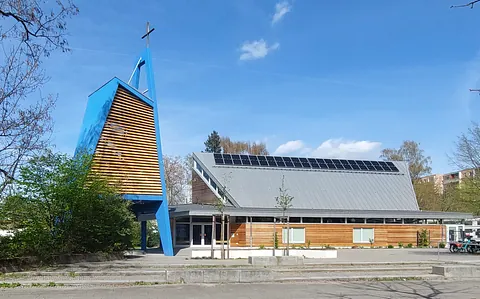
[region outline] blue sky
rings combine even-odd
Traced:
[[[54,54],[45,64],[51,79],[43,91],[57,93],[59,97],[54,115],[55,129],[52,139],[58,150],[72,154],[76,144],[88,95],[114,76],[127,81],[136,58],[145,45],[140,37],[145,31],[145,24],[148,20],[155,29],[151,40],[161,121],[162,144],[166,154],[180,155],[203,150],[205,137],[213,130],[234,139],[266,142],[270,153],[329,157],[377,158],[382,147],[398,147],[405,139],[416,140],[433,159],[433,172],[446,172],[453,169],[446,155],[452,151],[455,138],[467,129],[471,121],[479,121],[480,97],[467,91],[480,85],[480,9],[449,9],[451,5],[463,0],[342,1],[324,0],[273,1],[269,0],[142,1],[143,7],[135,1],[117,0],[114,5],[108,0],[77,1],[81,13],[69,22],[71,54]]]

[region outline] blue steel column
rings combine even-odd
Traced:
[[[141,249],[145,251],[147,248],[147,225],[146,221],[141,221]]]
[[[156,131],[157,150],[160,173],[160,177],[162,186],[162,201],[159,208],[156,213],[156,217],[158,225],[160,237],[160,241],[162,245],[163,251],[166,256],[174,256],[173,247],[168,207],[168,202],[164,172],[163,154],[162,153],[160,129],[155,85],[152,61],[150,50],[147,46],[145,50],[145,54],[141,56],[145,59],[145,63],[147,74],[147,80],[149,96],[153,101],[154,119]]]

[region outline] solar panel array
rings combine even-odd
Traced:
[[[353,160],[331,159],[309,158],[290,157],[270,156],[245,155],[231,154],[226,154],[214,153],[215,165],[247,166],[284,168],[307,169],[316,169],[339,170],[364,171],[381,172],[399,172],[398,168],[391,161],[375,161]]]

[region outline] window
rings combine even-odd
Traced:
[[[387,218],[386,220],[385,218],[385,223],[388,224],[402,224],[402,219],[400,218]]]
[[[176,224],[175,229],[176,246],[177,245],[189,245],[190,243],[190,224]]]
[[[268,222],[273,223],[273,217],[252,217],[252,222]]]
[[[290,238],[289,243],[296,244],[301,244],[305,243],[305,228],[290,228]],[[282,243],[286,244],[287,242],[287,228],[283,228],[282,235]]]
[[[317,217],[303,217],[303,223],[322,223],[321,220],[321,218]]]
[[[292,223],[301,223],[301,218],[299,217],[289,217],[289,222]]]
[[[234,218],[234,222],[237,223],[246,223],[247,221],[246,217],[242,216],[235,216]]]
[[[374,240],[374,229],[372,228],[354,228],[353,231],[353,243],[370,243],[370,239],[373,240]]]
[[[365,223],[365,219],[363,218],[348,218],[347,221],[347,223]]]
[[[369,223],[382,224],[384,223],[384,219],[382,218],[370,218],[365,222]]]
[[[404,219],[404,224],[422,224],[422,220],[420,219]]]
[[[323,218],[323,223],[345,223],[345,218]]]

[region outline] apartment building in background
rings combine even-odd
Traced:
[[[438,189],[442,194],[448,187],[454,187],[458,186],[463,179],[475,176],[476,170],[474,169],[467,169],[463,170],[457,171],[444,174],[435,174],[423,177],[420,180],[423,182],[429,182],[434,183]]]

